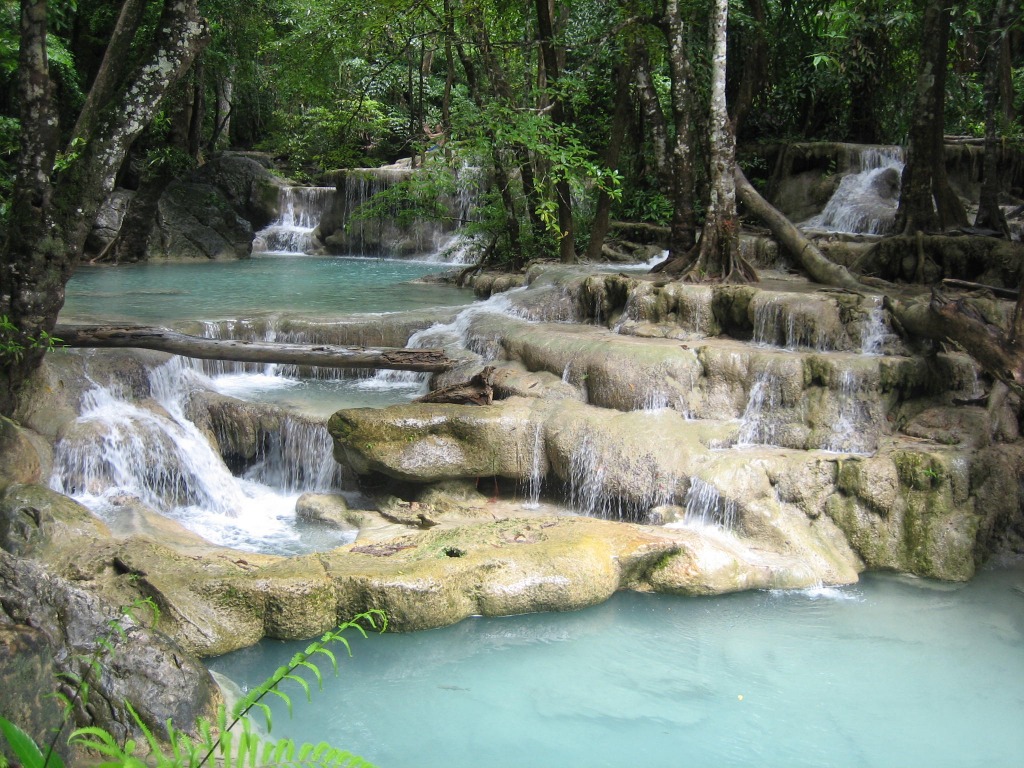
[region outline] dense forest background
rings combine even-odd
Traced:
[[[471,227],[482,259],[517,267],[540,255],[573,260],[599,254],[611,218],[670,226],[669,253],[683,276],[746,279],[754,276],[735,250],[737,182],[743,201],[746,178],[762,182],[771,169],[752,146],[820,140],[909,146],[897,226],[903,233],[940,231],[974,224],[1008,235],[1000,204],[1011,202],[998,182],[998,154],[1020,139],[1022,41],[1016,0],[798,2],[794,0],[607,2],[580,0],[338,2],[334,0],[25,0],[7,1],[0,15],[0,215],[4,223],[2,315],[29,350],[51,329],[95,213],[114,185],[138,190],[133,206],[154,200],[168,183],[228,148],[269,152],[282,174],[314,183],[330,170],[406,162],[425,168],[379,203],[407,215],[447,215],[437,200],[456,189],[474,188],[481,203]],[[985,144],[987,175],[975,223],[947,187],[942,169],[943,137],[952,134]]]

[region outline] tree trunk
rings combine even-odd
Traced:
[[[554,184],[559,228],[559,256],[562,263],[570,264],[576,262],[575,238],[570,185],[568,179],[562,177],[556,179]],[[548,87],[557,86],[560,74],[559,57],[555,47],[551,5],[548,0],[535,0],[540,46]],[[556,96],[551,102],[550,113],[552,122],[558,127],[565,123],[564,107],[560,97]]]
[[[945,0],[928,0],[924,16],[916,97],[907,158],[902,177],[900,201],[897,216],[897,228],[907,235],[920,231],[934,231],[968,224],[962,204],[950,188],[946,172],[943,140],[945,84],[951,12]]]
[[[998,124],[1001,97],[1000,84],[1000,73],[1004,66],[1003,55],[1009,51],[1005,41],[1007,23],[1014,11],[1015,1],[997,0],[993,14],[989,38],[989,46],[985,54],[984,96],[985,100],[985,134],[983,176],[978,209],[974,227],[994,230],[1009,240],[1010,234],[1005,216],[999,204],[1000,190]]]
[[[350,347],[210,339],[183,334],[160,328],[132,326],[57,326],[54,333],[65,346],[81,348],[139,348],[171,353],[197,359],[225,360],[252,363],[270,363],[337,368],[372,368],[428,372],[448,371],[455,363],[440,349]]]
[[[767,20],[767,13],[764,0],[747,0],[747,5],[751,18],[754,22],[753,39],[744,51],[743,60],[743,71],[736,97],[732,107],[732,118],[734,135],[739,136],[746,117],[753,105],[756,95],[761,91],[766,79],[768,66],[768,47],[764,31]]]
[[[861,293],[865,288],[846,268],[831,261],[795,226],[780,212],[768,203],[754,188],[738,166],[735,167],[735,179],[739,198],[749,212],[761,220],[769,229],[777,241],[792,255],[815,282]]]
[[[687,276],[699,279],[711,278],[732,282],[754,281],[758,279],[755,270],[739,253],[739,223],[736,206],[735,157],[735,138],[726,103],[726,84],[728,0],[715,0],[712,7],[711,26],[712,48],[712,79],[710,113],[710,184],[706,218],[702,231],[697,262]]]
[[[1010,329],[1005,329],[993,324],[965,298],[951,300],[934,290],[930,303],[893,301],[887,301],[887,306],[900,326],[907,332],[921,338],[928,338],[951,343],[965,350],[994,378],[1004,383],[1019,396],[1024,397],[1024,310],[1024,291],[1020,292]]]
[[[630,106],[629,91],[629,61],[619,60],[614,67],[615,95],[615,105],[609,141],[603,159],[604,165],[610,169],[617,168],[625,135]],[[587,250],[587,260],[592,262],[600,260],[604,241],[609,228],[612,198],[603,188],[598,197]]]
[[[671,87],[675,136],[672,152],[672,178],[673,213],[668,258],[672,260],[690,253],[696,242],[696,220],[694,208],[694,124],[695,112],[693,104],[694,77],[686,42],[686,31],[682,19],[678,0],[667,0],[664,27],[669,49],[669,60],[672,79]]]
[[[207,24],[198,16],[197,0],[165,0],[149,55],[124,77],[114,79],[113,70],[124,63],[105,60],[94,83],[98,96],[89,96],[76,124],[76,135],[57,166],[56,146],[59,128],[51,94],[52,88],[46,64],[46,0],[22,0],[21,55],[19,62],[19,98],[22,108],[21,132],[22,144],[5,249],[0,254],[0,312],[13,328],[0,332],[0,353],[13,343],[26,348],[24,355],[5,355],[0,370],[0,414],[12,413],[24,383],[43,357],[46,336],[52,329],[64,300],[64,287],[79,260],[99,208],[110,191],[129,147],[151,120],[168,88],[181,78],[207,39]],[[129,37],[134,0],[126,0],[111,45],[119,44]],[[123,87],[111,86],[116,79]]]
[[[650,73],[649,54],[645,46],[641,44],[634,74],[637,93],[646,123],[650,133],[655,169],[661,190],[671,195],[673,182],[673,170],[669,148],[668,132],[664,114]]]

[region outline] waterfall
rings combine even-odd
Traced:
[[[312,253],[315,249],[313,233],[332,201],[335,191],[334,187],[281,187],[279,194],[279,203],[280,213],[278,219],[256,234],[253,246],[253,251],[293,254],[297,255]]]
[[[795,303],[780,296],[761,292],[751,302],[754,315],[752,341],[760,346],[777,346],[793,351],[803,348],[813,349],[817,351],[832,351],[836,346],[836,340],[830,339],[825,329],[827,325],[822,314],[828,308],[820,302],[809,306],[804,303]]]
[[[871,415],[869,411],[870,405],[857,397],[862,387],[855,372],[848,368],[840,374],[839,388],[836,395],[839,400],[839,413],[833,427],[831,436],[822,448],[827,451],[865,454],[870,453],[875,449],[874,430],[870,429]]]
[[[769,370],[758,374],[750,390],[747,404],[741,419],[741,423],[736,446],[761,445],[778,445],[779,432],[782,426],[773,415],[782,402],[781,387],[777,376]]]
[[[179,522],[214,543],[249,550],[288,554],[336,546],[345,538],[334,532],[298,532],[294,525],[294,505],[299,492],[336,490],[341,484],[341,468],[333,461],[331,440],[324,426],[285,416],[280,431],[269,436],[259,459],[243,477],[235,477],[202,431],[186,415],[187,393],[206,378],[186,361],[176,357],[149,372],[151,401],[133,402],[115,389],[96,385],[83,396],[81,415],[56,445],[52,487],[79,500],[102,517],[116,516],[125,496],[137,498],[147,506]]]
[[[884,314],[882,304],[882,298],[878,296],[870,296],[871,308],[864,320],[861,331],[861,353],[868,355],[878,355],[882,354],[884,346],[890,335],[884,321]]]
[[[684,500],[685,514],[683,521],[685,525],[702,527],[709,526],[717,526],[727,530],[733,530],[738,516],[738,506],[735,501],[723,498],[718,489],[713,485],[697,477],[692,477]]]
[[[121,397],[114,391],[97,385],[83,395],[82,412],[72,429],[56,445],[52,485],[56,490],[78,498],[101,498],[112,491],[137,497],[151,507],[200,507],[218,515],[236,516],[243,503],[243,494],[220,457],[193,424],[172,414],[134,404]]]
[[[643,520],[651,508],[674,503],[676,478],[661,476],[656,469],[658,463],[653,457],[642,455],[634,457],[631,480],[641,483],[646,490],[639,499],[629,500],[617,491],[617,479],[609,478],[606,467],[621,464],[620,460],[604,456],[595,444],[599,442],[585,431],[570,458],[570,473],[568,485],[568,500],[571,507],[580,514],[606,519],[621,520]]]
[[[443,174],[452,174],[448,168],[416,170],[406,167],[386,167],[348,170],[336,175],[338,194],[328,214],[321,223],[320,234],[331,251],[338,254],[381,257],[405,257],[454,263],[466,263],[474,260],[476,243],[460,234],[460,227],[475,216],[481,183],[479,171],[464,167],[448,181],[438,181]],[[411,197],[424,197],[421,190],[417,195],[416,186],[421,178],[431,185],[431,205],[437,209],[436,219],[413,215],[403,201],[405,194],[390,196],[385,194],[397,184],[409,182]]]
[[[333,441],[324,424],[313,423],[288,416],[283,419],[280,431],[271,435],[257,462],[245,472],[244,478],[267,485],[289,494],[311,491],[324,492],[334,491],[341,487],[343,476],[343,467],[333,459]]]
[[[502,351],[497,341],[483,336],[473,336],[471,328],[474,321],[487,314],[496,314],[512,317],[519,316],[513,302],[515,297],[527,290],[523,287],[492,295],[488,299],[470,305],[457,314],[451,322],[437,323],[411,334],[406,344],[408,348],[442,348],[450,350],[470,350],[486,360],[498,359]],[[386,387],[397,385],[416,386],[425,390],[431,374],[408,371],[398,371],[381,369],[359,386],[370,388]]]
[[[878,234],[888,234],[892,228],[898,203],[903,162],[902,153],[898,148],[869,147],[861,150],[856,162],[856,170],[843,177],[838,187],[820,214],[804,222],[801,226],[806,228],[849,233]]]
[[[527,479],[526,488],[527,501],[522,505],[526,509],[537,509],[540,505],[540,496],[543,484],[545,459],[544,452],[544,437],[542,424],[539,420],[534,426],[534,432],[531,456],[530,473]]]

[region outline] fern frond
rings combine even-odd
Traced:
[[[297,662],[294,666],[296,667],[302,667],[310,670],[313,674],[317,681],[319,691],[323,689],[323,680],[319,668],[313,663],[305,659],[304,659]]]
[[[298,675],[290,674],[286,674],[282,680],[288,680],[293,682],[302,687],[306,695],[307,701],[312,701],[310,687],[307,681]]]
[[[329,649],[322,646],[317,646],[314,650],[309,653],[308,656],[312,656],[315,654],[321,654],[325,655],[330,659],[334,673],[337,674],[338,670],[338,663],[335,654]]]

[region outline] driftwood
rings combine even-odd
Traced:
[[[414,402],[429,403],[439,403],[473,405],[490,405],[493,401],[493,382],[496,369],[492,366],[487,366],[466,382],[441,388],[419,398]]]
[[[192,336],[160,328],[133,326],[82,326],[58,325],[52,333],[68,347],[141,348],[165,352],[192,358],[254,363],[272,363],[335,368],[365,368],[436,372],[448,370],[455,364],[442,350],[376,347],[353,347],[212,339]]]

